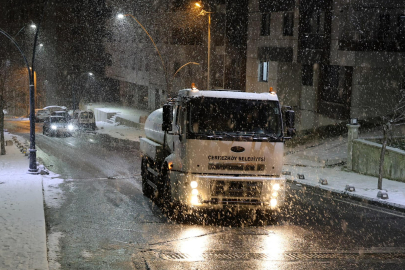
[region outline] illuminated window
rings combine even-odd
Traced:
[[[259,67],[259,81],[263,82],[267,82],[268,80],[268,64],[270,63],[266,62],[260,62]]]

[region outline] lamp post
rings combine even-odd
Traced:
[[[123,18],[128,16],[134,19],[143,30],[146,33],[153,44],[155,49],[159,56],[164,73],[166,84],[167,90],[166,88],[167,94],[171,93],[171,85],[173,80],[175,76],[180,70],[186,66],[191,64],[195,65],[199,65],[199,63],[193,62],[189,62],[183,65],[177,70],[174,72],[173,76],[169,77],[167,69],[160,52],[156,44],[151,36],[146,29],[133,15],[129,14],[118,14],[117,17],[119,19],[123,19]]]
[[[210,64],[211,46],[211,14],[215,12],[213,12],[205,11],[200,3],[195,3],[195,5],[196,7],[201,8],[201,13],[200,11],[199,15],[202,16],[208,15],[208,43],[207,47],[208,47],[207,66],[207,89],[208,91],[211,87],[210,82]]]

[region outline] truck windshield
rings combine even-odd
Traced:
[[[189,132],[196,134],[202,134],[219,135],[224,133],[231,136],[238,135],[269,135],[273,137],[279,137],[282,135],[281,114],[279,108],[279,104],[277,101],[263,100],[249,100],[222,98],[214,98],[205,97],[195,99],[190,101],[189,110]]]

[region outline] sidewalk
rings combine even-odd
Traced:
[[[22,269],[26,270],[39,269],[48,269],[46,239],[46,235],[41,175],[32,175],[27,173],[29,166],[29,160],[14,144],[6,147],[6,155],[0,156],[0,264],[0,269]],[[11,140],[11,134],[5,133],[5,140]],[[25,139],[19,138],[20,143]]]

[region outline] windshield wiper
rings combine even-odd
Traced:
[[[267,139],[277,140],[279,139],[279,135],[278,137],[275,133],[265,133],[247,132],[237,132],[240,133],[245,133],[240,135],[241,136],[251,137],[254,140],[269,140]]]

